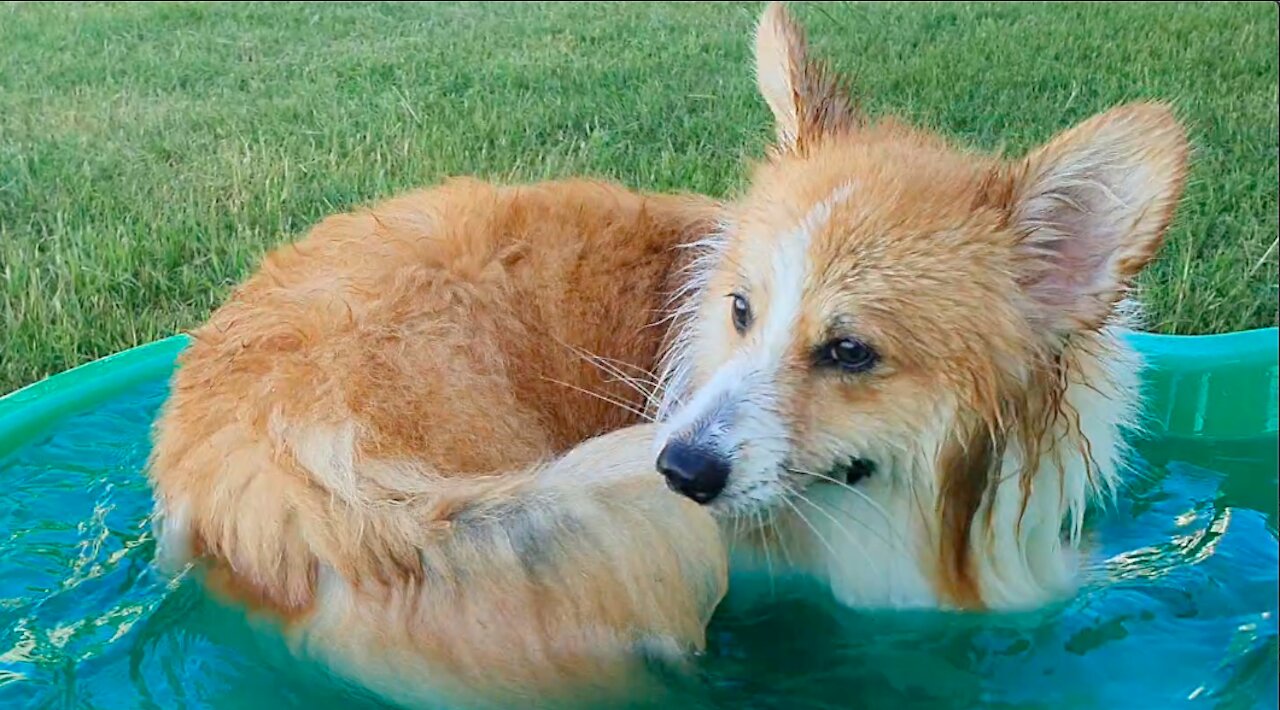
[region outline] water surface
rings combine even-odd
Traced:
[[[696,682],[680,686],[684,706],[739,708],[1277,708],[1279,658],[1276,439],[1235,441],[1162,440],[1138,442],[1141,472],[1113,510],[1091,522],[1097,544],[1088,585],[1075,599],[1051,609],[1016,615],[856,612],[840,609],[820,593],[798,584],[774,584],[772,604],[747,608],[732,593],[714,619]],[[143,473],[150,422],[166,391],[160,383],[143,386],[59,426],[0,462],[0,708],[208,708],[263,709],[376,708],[376,701],[286,657],[274,636],[253,632],[236,610],[213,603],[190,581],[171,582],[151,567],[154,544],[147,527],[152,501]]]

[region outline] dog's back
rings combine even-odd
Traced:
[[[505,188],[457,180],[355,213],[329,217],[299,243],[281,248],[197,331],[182,359],[156,430],[150,473],[157,493],[163,554],[180,563],[198,559],[214,587],[319,638],[320,651],[403,674],[424,661],[453,681],[476,685],[485,674],[529,686],[600,671],[583,659],[612,646],[695,644],[723,588],[724,564],[714,526],[703,512],[663,490],[649,467],[607,475],[598,446],[541,467],[588,437],[637,423],[644,401],[610,375],[643,372],[657,359],[665,329],[655,326],[684,245],[709,231],[716,206],[695,198],[640,195],[603,183],[571,182]],[[630,461],[649,461],[650,433],[640,426],[608,439],[616,450],[637,447]]]

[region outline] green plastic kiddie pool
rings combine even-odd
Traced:
[[[1048,609],[1005,615],[843,610],[798,579],[779,581],[768,609],[738,607],[732,589],[709,630],[709,646],[693,679],[672,680],[683,707],[1068,707],[1072,708],[1277,707],[1278,635],[1277,448],[1277,328],[1188,338],[1134,333],[1130,337],[1147,362],[1147,433],[1135,438],[1134,474],[1115,507],[1094,513],[1087,582],[1076,598]],[[300,708],[378,707],[376,701],[283,653],[278,637],[209,598],[191,580],[165,578],[152,567],[151,496],[143,473],[150,427],[186,338],[178,335],[87,364],[0,397],[0,707],[151,707]]]

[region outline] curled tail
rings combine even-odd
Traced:
[[[705,625],[726,587],[726,556],[713,520],[694,504],[666,491],[648,465],[652,431],[643,425],[589,441],[563,457],[504,475],[446,476],[408,463],[362,455],[354,427],[328,428],[321,432],[270,421],[256,433],[241,420],[205,416],[198,427],[171,410],[160,419],[150,470],[158,501],[157,529],[161,558],[171,565],[195,562],[212,588],[280,620],[307,650],[378,686],[402,688],[406,678],[418,678],[437,688],[540,690],[585,682],[603,683],[636,651],[687,651],[702,646]]]

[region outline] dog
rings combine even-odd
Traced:
[[[1070,128],[1019,160],[976,154],[901,121],[860,116],[842,80],[809,55],[804,34],[781,4],[768,5],[756,30],[757,85],[774,118],[777,139],[740,198],[726,205],[717,235],[701,241],[675,317],[675,335],[665,356],[656,465],[673,487],[727,519],[751,519],[734,568],[788,561],[827,582],[840,602],[860,606],[1014,609],[1038,606],[1068,594],[1077,585],[1083,518],[1090,503],[1107,501],[1124,479],[1126,431],[1140,424],[1140,361],[1121,336],[1132,315],[1131,284],[1158,252],[1183,190],[1188,152],[1186,134],[1167,105],[1139,103],[1118,107]]]
[[[824,580],[846,604],[994,609],[1040,605],[1072,589],[1085,506],[1112,493],[1122,478],[1125,429],[1137,422],[1140,362],[1122,339],[1132,282],[1158,251],[1184,184],[1186,136],[1167,106],[1127,105],[1089,119],[1017,161],[973,153],[891,118],[872,120],[856,111],[840,80],[809,56],[803,33],[781,5],[771,4],[756,29],[758,86],[776,121],[776,142],[736,200],[640,193],[607,182],[565,181],[508,187],[461,179],[322,221],[297,243],[277,250],[192,336],[157,424],[148,470],[157,495],[157,535],[166,564],[204,569],[209,585],[278,621],[296,642],[359,680],[395,695],[411,677],[459,697],[482,692],[508,700],[626,676],[636,657],[680,658],[702,646],[705,623],[725,591],[727,570],[786,562]]]

